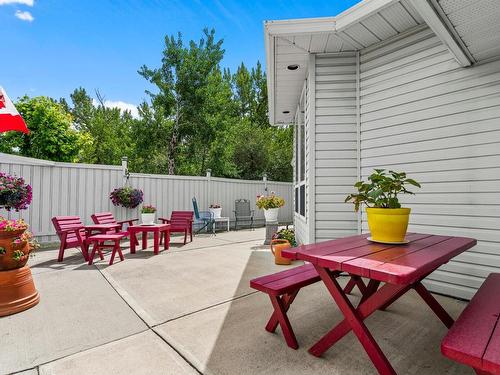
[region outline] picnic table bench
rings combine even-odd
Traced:
[[[288,317],[287,312],[301,288],[308,286],[321,280],[317,271],[312,264],[305,264],[300,266],[250,280],[250,286],[255,289],[265,293],[269,295],[274,311],[265,328],[269,332],[274,333],[279,323],[281,327],[283,335],[288,346],[294,349],[298,349],[298,343]],[[346,293],[350,293],[355,286],[358,286],[362,293],[365,291],[365,286],[361,278],[352,277],[344,290]]]
[[[477,374],[500,374],[500,325],[499,321],[500,313],[500,274],[490,274],[478,291],[444,338],[441,345],[441,351],[446,357],[474,368]]]

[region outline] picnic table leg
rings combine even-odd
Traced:
[[[153,233],[153,239],[154,249],[154,253],[156,256],[159,252],[159,231],[157,230],[156,229]]]
[[[356,283],[355,276],[351,276],[351,277],[346,285],[344,289],[344,293],[349,294],[351,293],[354,288],[357,284]]]
[[[294,349],[298,349],[298,344],[294,333],[289,320],[287,316],[284,304],[281,298],[277,296],[270,295],[270,298],[283,333],[286,342],[288,346]]]
[[[453,318],[449,315],[446,311],[425,287],[420,281],[415,283],[413,287],[417,292],[420,296],[427,304],[443,323],[447,328],[451,328],[454,322]]]
[[[359,304],[361,304],[378,290],[379,285],[380,287],[380,282],[375,280],[370,280],[367,287],[366,288],[365,292],[364,292],[360,301]]]
[[[331,271],[322,267],[315,265],[316,268],[322,280],[341,311],[346,319],[326,335],[333,336],[334,341],[326,340],[334,343],[351,330],[355,333],[370,358],[380,374],[387,375],[396,373],[377,343],[363,322],[365,318],[376,310],[402,288],[410,288],[407,286],[399,286],[388,284],[378,291],[373,293],[358,309],[355,309],[336,280]],[[308,351],[314,355],[320,355],[331,346],[328,342],[323,342],[324,337]]]
[[[360,319],[365,319],[386,303],[386,301],[391,299],[397,295],[402,295],[412,288],[409,286],[403,286],[390,284],[386,284],[362,304],[358,305],[357,309],[357,313]],[[338,341],[351,331],[351,327],[347,319],[345,319],[326,334],[313,346],[309,349],[309,353],[315,356],[320,356]]]
[[[148,236],[148,232],[147,231],[143,231],[142,234],[142,249],[146,249],[147,247]]]
[[[130,236],[130,252],[131,254],[135,254],[136,250],[136,245],[138,245],[138,242],[136,237],[136,233],[133,231],[129,230]]]
[[[286,315],[286,313],[290,307],[299,291],[298,289],[290,294],[286,294],[286,295],[282,297],[284,308],[284,312]],[[276,329],[279,323],[277,315],[278,314],[274,311],[265,328],[267,332],[275,332]]]

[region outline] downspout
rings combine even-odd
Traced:
[[[360,52],[356,50],[356,122],[357,144],[357,181],[361,181],[361,123],[360,94]],[[360,235],[362,231],[362,214],[360,209],[357,215],[357,231]]]
[[[308,144],[309,152],[309,164],[308,189],[308,202],[309,238],[309,243],[316,243],[316,227],[315,223],[316,213],[316,198],[315,194],[316,180],[316,154],[315,147],[316,143],[315,139],[316,129],[316,107],[315,103],[316,95],[315,82],[316,78],[315,76],[316,68],[315,66],[316,54],[309,54],[308,87],[308,108],[304,109],[308,112],[309,120],[308,124],[309,128],[309,140]]]

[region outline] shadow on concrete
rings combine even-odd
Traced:
[[[269,272],[262,265],[263,261],[271,263],[273,259],[268,252],[252,251],[235,292],[232,301],[160,325],[155,329],[204,374],[316,374],[320,373],[337,374],[377,374],[375,369],[356,337],[351,332],[320,358],[313,357],[307,351],[319,338],[343,318],[323,284],[319,282],[302,290],[288,312],[300,346],[297,351],[287,347],[279,329],[273,334],[266,332],[264,327],[272,311],[268,296],[261,293],[247,294],[249,279]],[[469,369],[447,360],[440,354],[439,346],[446,329],[419,299],[416,295],[410,294],[394,304],[388,311],[376,313],[367,320],[367,325],[399,374],[471,374]],[[455,317],[464,306],[449,298],[442,298],[441,302]],[[347,277],[340,277],[341,285],[347,282]],[[360,296],[355,295],[352,299],[356,304]]]

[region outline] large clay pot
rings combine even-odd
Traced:
[[[40,297],[35,287],[29,267],[25,266],[21,268],[7,271],[0,271],[0,316],[5,316],[20,312],[35,306],[39,301]]]
[[[31,272],[29,268],[26,264],[29,258],[29,254],[31,250],[30,246],[26,240],[21,238],[25,230],[9,231],[0,230],[0,312],[0,316],[10,315],[25,310],[34,306],[39,302],[39,296],[33,281]],[[15,257],[16,252],[22,252],[21,256]]]
[[[27,241],[22,239],[22,235],[25,231],[23,228],[22,230],[10,231],[0,230],[0,271],[16,269],[25,266],[29,258],[30,247]],[[15,259],[14,255],[18,250],[24,254],[19,259]]]

